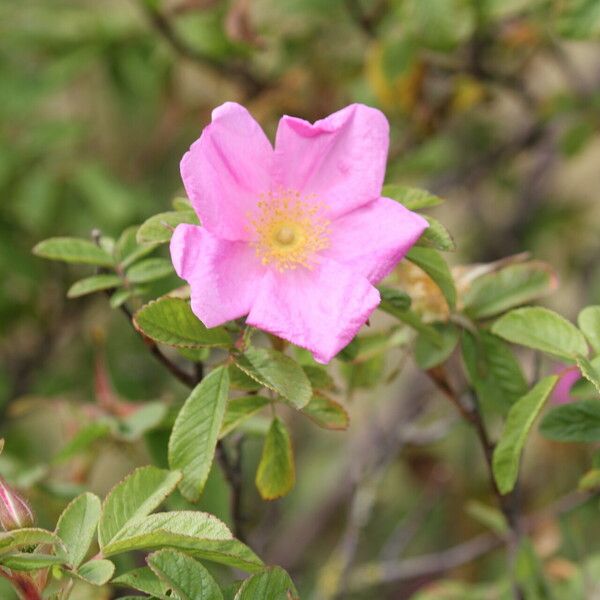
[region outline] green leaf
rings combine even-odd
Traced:
[[[521,454],[529,432],[535,420],[555,385],[558,380],[558,376],[549,376],[542,379],[526,394],[511,407],[500,439],[493,454],[493,473],[500,492],[506,494],[512,490],[517,480]]]
[[[116,433],[117,437],[130,441],[138,440],[146,433],[161,424],[166,415],[168,410],[166,405],[160,401],[156,401],[143,404],[133,412],[117,422],[117,429]]]
[[[600,393],[600,357],[596,357],[594,360],[590,361],[586,358],[581,356],[577,358],[577,364],[583,376],[594,385],[598,393]]]
[[[95,560],[91,560],[80,566],[75,573],[76,576],[93,585],[98,586],[106,585],[113,575],[115,570],[115,566],[111,561],[104,559],[97,559]]]
[[[407,208],[411,210],[419,210],[424,208],[428,208],[436,206],[444,202],[443,199],[424,190],[403,185],[393,184],[383,185],[382,196],[390,198],[401,203]]]
[[[511,311],[495,322],[492,328],[493,333],[508,341],[557,356],[567,360],[574,360],[577,355],[587,356],[588,350],[585,339],[579,330],[568,321],[556,313],[548,309],[540,307],[528,307]]]
[[[0,564],[7,568],[17,571],[29,571],[41,569],[56,565],[63,564],[64,560],[60,556],[38,553],[19,553],[0,555]]]
[[[89,424],[80,430],[54,457],[53,462],[58,463],[66,461],[80,453],[97,440],[107,436],[111,430],[111,425],[107,418]]]
[[[174,273],[172,263],[167,259],[155,257],[153,258],[148,258],[136,263],[127,270],[126,275],[127,279],[134,284],[148,283],[168,276]]]
[[[40,528],[26,528],[0,533],[0,553],[8,553],[20,548],[34,546],[41,544],[58,546],[59,551],[63,549],[63,544],[61,539],[54,533]]]
[[[156,575],[149,567],[142,567],[125,573],[116,578],[111,582],[115,585],[132,588],[163,600],[173,600],[172,596],[166,594],[168,588]]]
[[[116,261],[119,263],[121,268],[125,269],[135,262],[146,256],[155,250],[159,244],[152,244],[138,245],[136,239],[138,226],[133,226],[125,229],[119,238],[116,244],[114,253]]]
[[[75,568],[79,566],[85,557],[92,542],[101,513],[101,500],[96,496],[88,492],[77,497],[67,506],[61,515],[57,524],[56,533],[63,542],[66,549],[67,564]]]
[[[71,263],[88,264],[106,267],[110,267],[114,264],[113,259],[107,252],[92,242],[84,239],[63,237],[57,237],[45,240],[37,244],[33,249],[33,253],[39,257]]]
[[[103,554],[107,557],[129,551],[171,548],[180,550],[200,559],[205,559],[239,568],[249,572],[255,572],[262,567],[262,561],[245,545],[233,537],[227,526],[214,516],[198,511],[177,511],[152,514],[123,528],[117,537],[103,548]]]
[[[126,288],[121,288],[123,289],[116,290],[112,295],[109,302],[111,308],[115,309],[121,306],[135,294],[134,290]]]
[[[256,476],[256,485],[263,499],[272,500],[286,495],[293,487],[295,483],[295,472],[293,451],[289,434],[283,422],[278,418],[274,418],[267,434]]]
[[[180,210],[176,211],[160,213],[151,217],[140,226],[137,232],[137,240],[139,244],[158,244],[170,242],[173,230],[181,223],[199,224],[198,218],[193,210]]]
[[[307,416],[319,426],[331,430],[346,430],[349,425],[349,418],[348,414],[342,405],[327,397],[319,394],[315,394],[307,405],[302,409],[302,413]]]
[[[463,300],[466,312],[472,319],[484,319],[497,315],[517,306],[531,302],[540,298],[552,291],[556,286],[556,274],[549,265],[541,262],[532,261],[527,263],[510,265],[496,272],[489,273],[476,278],[465,293]]]
[[[212,371],[192,392],[179,412],[170,437],[168,450],[169,464],[172,469],[180,469],[183,475],[178,488],[187,500],[197,502],[202,492],[212,465],[218,438],[226,408],[229,390],[229,377],[226,367],[219,367]]]
[[[437,220],[428,216],[424,216],[430,226],[422,234],[417,242],[417,246],[420,246],[432,248],[442,251],[452,251],[456,250],[456,246],[452,237],[446,228]]]
[[[232,431],[241,423],[259,411],[271,402],[268,398],[257,395],[248,395],[250,396],[239,397],[229,400],[219,435],[220,440]]]
[[[386,286],[380,286],[382,285],[376,287],[380,293],[381,301],[379,308],[387,312],[386,308],[393,310],[403,311],[409,309],[411,305],[411,299],[408,294],[400,290]]]
[[[301,409],[310,401],[312,394],[312,388],[309,380],[302,368],[296,361],[280,352],[272,349],[256,348],[252,347],[246,350],[243,354],[236,357],[236,363],[239,368],[262,385],[276,392],[296,408]]]
[[[205,567],[191,557],[174,550],[161,550],[150,555],[147,559],[148,564],[155,574],[171,588],[180,600],[223,600],[223,596],[216,582]]]
[[[503,413],[509,409],[516,400],[527,392],[527,384],[519,363],[506,343],[501,339],[488,331],[480,330],[477,338],[467,331],[463,331],[462,340],[462,354],[470,384],[472,385],[479,399],[483,404]]]
[[[193,313],[189,304],[186,300],[172,297],[164,297],[145,305],[134,316],[134,325],[140,332],[157,342],[177,347],[194,348],[219,346],[224,347],[231,345],[231,338],[223,328],[219,327],[207,329]]]
[[[108,544],[119,535],[122,530],[140,521],[159,506],[173,491],[181,479],[181,473],[169,471],[150,466],[146,466],[136,470],[113,488],[103,503],[102,514],[98,529],[98,538],[101,549]]]
[[[171,203],[175,211],[193,211],[192,205],[189,199],[185,197],[175,197]]]
[[[579,327],[586,337],[595,352],[600,353],[600,306],[588,306],[581,311],[578,316],[578,323]]]
[[[457,327],[450,323],[441,323],[432,325],[440,335],[442,340],[441,346],[433,342],[429,336],[420,333],[415,342],[414,353],[415,360],[421,369],[426,370],[434,367],[442,363],[448,359],[454,350],[458,342],[459,335],[459,331]]]
[[[455,308],[456,298],[456,291],[452,275],[448,266],[440,254],[434,248],[413,247],[405,257],[427,273],[440,289],[451,309]]]
[[[467,514],[500,536],[506,535],[509,531],[509,527],[506,519],[503,513],[498,509],[478,501],[472,500],[467,503],[465,510]]]
[[[589,491],[596,490],[600,488],[600,469],[595,468],[586,472],[580,479],[578,483],[578,490],[583,491]]]
[[[431,325],[425,323],[417,313],[410,310],[401,311],[389,306],[385,303],[381,303],[379,308],[401,321],[419,333],[425,336],[434,344],[442,348],[444,341],[436,329]]]
[[[582,400],[553,408],[543,418],[540,425],[540,433],[545,437],[552,440],[563,442],[591,443],[600,441],[600,402],[596,400]]]
[[[78,281],[71,286],[67,293],[68,298],[74,298],[79,297],[99,291],[107,290],[119,287],[123,283],[118,275],[105,274],[101,274],[95,276],[89,277],[82,280]]]
[[[252,576],[243,583],[236,595],[234,600],[280,599],[288,598],[291,600],[295,600],[299,599],[297,589],[289,576],[281,567],[268,567],[263,571]]]
[[[320,366],[311,364],[307,365],[303,365],[302,367],[310,382],[313,389],[319,389],[324,390],[333,389],[335,386],[333,379],[326,369]]]

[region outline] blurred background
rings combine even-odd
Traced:
[[[524,250],[551,264],[558,274],[559,289],[546,303],[572,318],[583,305],[600,302],[600,5],[597,0],[98,0],[0,0],[0,419],[8,450],[0,457],[0,471],[30,496],[43,526],[51,526],[66,501],[84,487],[101,494],[136,465],[160,460],[165,431],[155,430],[141,441],[105,440],[59,461],[50,460],[87,420],[103,393],[125,402],[182,401],[186,391],[158,370],[139,339],[100,296],[68,302],[64,293],[79,271],[33,257],[30,249],[41,239],[62,234],[88,237],[94,228],[112,236],[160,211],[169,210],[172,197],[183,194],[178,167],[180,157],[200,133],[214,107],[229,99],[244,103],[272,137],[282,113],[316,120],[354,101],[380,107],[392,123],[387,181],[426,188],[448,200],[432,213],[450,229],[459,249],[447,258],[454,265],[495,260]],[[351,391],[347,400],[353,423],[346,433],[322,431],[292,419],[299,477],[295,491],[282,502],[261,503],[252,481],[261,442],[247,439],[245,510],[250,543],[268,561],[289,568],[304,598],[409,598],[442,575],[478,585],[501,579],[505,568],[503,553],[490,553],[455,570],[453,561],[391,578],[351,590],[339,587],[339,575],[371,561],[436,552],[478,535],[484,528],[463,509],[467,499],[491,500],[481,456],[473,438],[423,380],[406,377],[392,389],[371,388],[395,367],[378,359],[347,375]],[[597,512],[582,510],[565,519],[539,519],[533,539],[553,578],[566,580],[598,551]],[[534,440],[536,463],[524,465],[531,488],[524,491],[529,508],[544,506],[580,477],[583,449]],[[201,507],[228,520],[227,489],[219,473],[214,472]],[[433,425],[390,432],[387,423],[411,423],[423,405]],[[469,587],[453,596],[433,595],[427,598],[499,598],[502,594]],[[86,591],[81,598],[111,598],[113,591]]]

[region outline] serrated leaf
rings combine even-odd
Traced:
[[[600,357],[596,357],[594,360],[590,361],[586,358],[581,356],[577,358],[577,364],[583,376],[595,386],[596,390],[600,395]]]
[[[125,573],[114,579],[111,584],[132,588],[163,600],[172,600],[172,596],[166,594],[167,588],[164,584],[149,567],[142,567]]]
[[[433,248],[442,251],[454,251],[456,247],[454,240],[446,228],[437,220],[429,216],[424,216],[429,225],[424,231],[418,240],[416,245],[420,246]]]
[[[504,341],[488,331],[479,330],[477,338],[467,331],[463,331],[462,340],[462,354],[468,378],[478,397],[485,407],[489,406],[503,413],[507,411],[517,399],[527,392],[527,384],[519,363],[510,349]]]
[[[94,442],[108,435],[111,430],[111,425],[107,418],[103,420],[94,422],[87,425],[76,434],[54,457],[53,462],[57,463],[65,461],[78,454],[89,447]]]
[[[92,493],[85,493],[75,498],[65,509],[58,520],[56,531],[57,536],[63,541],[66,551],[66,562],[72,567],[77,568],[84,559],[92,542],[101,513],[101,500]]]
[[[526,394],[511,407],[506,420],[502,434],[493,454],[493,473],[500,492],[506,494],[512,490],[517,480],[521,455],[529,432],[535,420],[558,380],[558,376],[549,376],[542,379]]]
[[[588,306],[581,311],[578,316],[578,323],[579,327],[596,353],[600,353],[600,306]]]
[[[164,258],[155,257],[145,259],[132,265],[126,272],[126,276],[130,283],[137,284],[148,283],[168,276],[174,273],[172,264],[169,260]]]
[[[0,555],[0,564],[6,568],[18,571],[31,571],[46,568],[55,565],[59,565],[64,563],[64,559],[58,556],[46,554],[38,553],[23,552],[3,555]]]
[[[252,576],[243,582],[234,599],[235,600],[279,599],[288,598],[291,600],[298,600],[299,596],[296,588],[289,575],[281,567],[268,567],[263,571]]]
[[[302,367],[310,382],[311,386],[314,390],[324,390],[333,389],[335,386],[333,379],[326,369],[320,366],[314,365],[303,365]]]
[[[59,550],[63,549],[62,541],[55,533],[39,528],[25,528],[15,530],[8,532],[0,533],[0,553],[8,553],[20,548],[39,545],[40,544],[47,544],[57,546]]]
[[[401,203],[407,208],[411,210],[419,210],[424,208],[428,208],[436,206],[444,202],[443,199],[425,190],[397,184],[386,184],[382,190],[382,196],[390,198]]]
[[[106,585],[113,575],[115,570],[115,566],[111,561],[104,559],[97,559],[95,560],[91,560],[80,566],[74,574],[88,583],[97,586]]]
[[[600,441],[600,402],[596,400],[582,400],[553,408],[542,419],[539,430],[542,435],[549,439],[562,442],[568,442],[591,443]]]
[[[343,406],[331,399],[323,395],[315,394],[307,405],[302,409],[302,413],[307,416],[319,426],[331,430],[344,430],[348,428],[350,420],[347,412]]]
[[[181,479],[181,473],[169,471],[150,466],[146,466],[136,470],[113,488],[105,500],[102,507],[102,513],[98,528],[98,538],[101,549],[119,535],[121,531],[143,519],[151,512],[156,509],[175,488]]]
[[[548,309],[540,307],[528,307],[511,311],[495,322],[492,328],[493,333],[510,342],[545,352],[564,359],[573,361],[579,355],[586,356],[588,351],[585,339],[580,331],[568,321],[556,313]]]
[[[148,556],[147,561],[152,571],[172,589],[180,600],[223,600],[223,596],[216,582],[205,567],[192,558],[180,552],[172,550],[161,550]]]
[[[249,376],[268,388],[274,391],[296,408],[301,409],[309,402],[312,396],[312,390],[310,382],[300,365],[295,361],[282,353],[272,349],[256,348],[249,348],[243,354],[236,357],[236,365]]]
[[[440,335],[442,341],[441,345],[433,342],[430,337],[424,334],[419,334],[415,342],[414,353],[415,361],[421,369],[426,370],[435,367],[448,359],[454,350],[458,342],[459,335],[459,331],[457,327],[451,323],[441,323],[432,325]]]
[[[163,297],[146,305],[136,312],[134,316],[134,325],[142,333],[155,341],[176,347],[191,348],[212,347],[217,346],[224,347],[231,345],[231,338],[223,328],[219,327],[207,329],[193,313],[189,304],[186,300],[170,297]]]
[[[168,548],[174,548],[201,559],[205,559],[239,568],[249,572],[254,572],[261,568],[262,562],[248,547],[233,537],[227,526],[214,516],[198,511],[179,511],[153,514],[122,529],[117,537],[102,549],[105,557],[136,550],[148,550]]]
[[[43,241],[37,244],[33,249],[33,253],[39,257],[71,263],[82,264],[89,264],[99,266],[110,267],[114,264],[112,256],[94,243],[85,239],[64,237],[55,237]]]
[[[73,284],[68,290],[67,295],[70,298],[75,298],[100,291],[111,289],[118,287],[122,284],[121,278],[116,275],[106,274],[101,274],[80,280]]]
[[[219,436],[220,440],[232,431],[241,423],[271,403],[269,399],[265,397],[257,395],[251,395],[247,396],[234,398],[228,401]]]
[[[218,438],[226,408],[229,390],[229,377],[226,367],[219,367],[211,372],[192,392],[179,412],[170,437],[168,450],[169,464],[172,469],[180,469],[183,475],[178,488],[187,500],[197,502],[202,492],[212,465]]]
[[[293,451],[289,434],[283,422],[278,418],[274,418],[266,436],[261,457],[256,475],[256,485],[263,499],[272,500],[286,495],[293,487],[295,483],[295,471]]]
[[[181,223],[199,224],[197,216],[193,210],[180,210],[160,213],[149,218],[138,228],[136,239],[139,244],[158,244],[170,242],[173,230]]]
[[[414,247],[405,255],[407,259],[427,273],[439,288],[451,308],[455,308],[456,298],[456,291],[453,278],[449,268],[442,256],[434,248]]]
[[[463,299],[466,313],[473,319],[484,319],[497,315],[513,308],[536,300],[546,295],[556,287],[556,275],[552,268],[545,263],[535,261],[526,263],[510,265],[496,272],[488,273],[475,279],[465,293]]]

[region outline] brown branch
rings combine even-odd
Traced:
[[[473,561],[502,546],[505,540],[492,533],[484,533],[443,551],[425,554],[400,560],[390,560],[368,563],[358,566],[350,576],[349,587],[350,591],[358,591],[381,584],[403,581],[407,581],[421,577],[439,575]],[[524,519],[523,530],[529,532],[538,524],[549,517],[558,517],[584,504],[591,499],[598,496],[598,492],[583,494],[579,492],[573,492],[568,494],[541,510],[532,514]]]
[[[260,79],[240,63],[226,63],[206,54],[191,46],[181,38],[168,17],[150,3],[142,0],[140,4],[150,23],[153,27],[177,54],[203,67],[207,67],[235,80],[244,87],[249,97],[253,97],[268,87],[268,82]]]

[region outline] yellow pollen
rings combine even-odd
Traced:
[[[317,201],[314,195],[304,196],[298,192],[290,190],[279,190],[261,194],[256,211],[248,216],[254,238],[253,245],[257,255],[264,265],[272,265],[280,271],[295,269],[299,267],[312,268],[316,262],[318,253],[329,246],[329,221],[323,217],[323,205]]]

